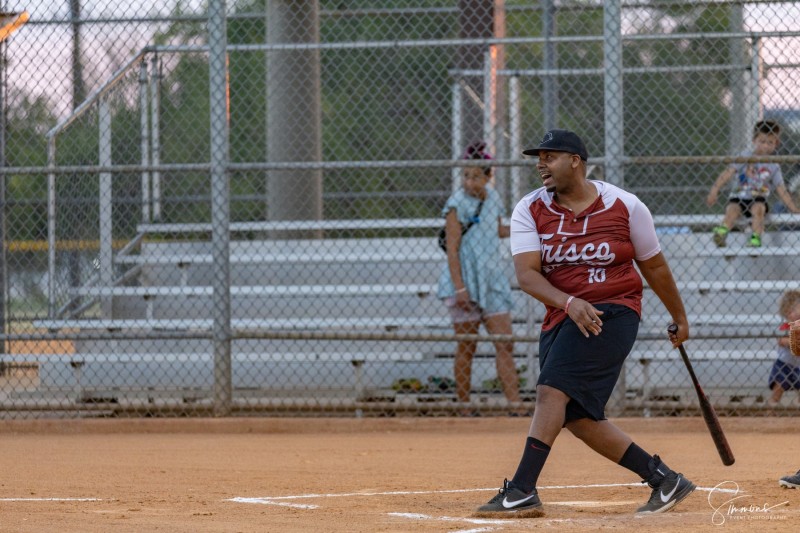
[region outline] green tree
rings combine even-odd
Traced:
[[[44,135],[56,122],[56,117],[47,99],[42,96],[34,98],[24,93],[17,93],[10,95],[15,105],[9,107],[7,118],[7,126],[6,162],[8,167],[47,166],[47,149]],[[46,237],[47,227],[47,176],[32,174],[13,174],[8,177],[6,197],[7,203],[5,208],[7,240],[34,240]]]

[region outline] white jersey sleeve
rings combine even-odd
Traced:
[[[653,218],[647,206],[637,198],[634,203],[630,212],[630,235],[631,241],[634,247],[634,253],[637,261],[643,261],[651,258],[661,252],[661,249],[655,229]]]
[[[512,256],[522,253],[541,250],[541,244],[537,228],[530,210],[531,203],[535,196],[534,193],[530,193],[521,199],[517,204],[512,214],[510,224],[510,244]]]

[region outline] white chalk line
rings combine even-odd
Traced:
[[[320,507],[319,505],[307,504],[298,504],[274,501],[274,499],[261,497],[255,498],[238,497],[227,500],[227,501],[238,503],[269,505],[279,506],[302,509],[316,509]]]
[[[391,512],[386,515],[414,520],[427,521],[451,521],[479,525],[497,525],[504,526],[513,524],[515,520],[497,520],[477,519],[465,517],[432,516],[419,513],[403,513]],[[639,501],[605,501],[578,500],[574,501],[548,501],[546,505],[596,508],[603,507],[636,505]],[[537,521],[536,524],[550,526],[562,523],[574,524],[582,519],[570,518],[545,518]],[[541,488],[576,488],[595,487],[599,486],[604,487],[636,486],[642,483],[636,483],[634,484],[617,484],[574,486],[553,486]],[[474,529],[464,529],[449,533],[481,533],[495,531],[494,526]],[[727,489],[699,487],[696,490],[732,493],[737,493],[736,489]],[[689,513],[697,515],[701,513]],[[634,515],[637,519],[641,517]]]
[[[582,500],[578,500],[576,501],[570,501],[546,502],[547,505],[582,507],[587,507],[592,508],[612,506],[624,506],[642,503],[634,500],[620,501],[604,501]]]
[[[0,502],[43,502],[47,501],[60,502],[81,502],[102,501],[106,500],[99,498],[57,498],[53,497],[49,498],[15,498],[0,498]]]
[[[395,512],[386,514],[390,516],[420,521],[458,522],[475,525],[492,526],[500,526],[500,530],[507,526],[515,523],[515,521],[506,519],[502,520],[485,519],[464,517],[456,517],[442,516],[436,517],[419,513],[400,513]],[[479,527],[481,528],[463,529],[452,531],[449,533],[482,533],[496,530],[496,527]]]
[[[462,529],[448,533],[475,533],[500,530],[523,523],[530,524],[531,520],[525,519],[521,520],[517,519],[478,519],[466,517],[432,516],[419,513],[387,513],[387,515],[412,520],[437,522],[459,522],[477,525],[496,526],[471,529]],[[548,527],[560,524],[568,524],[572,525],[587,524],[592,525],[597,529],[597,521],[609,518],[582,518],[578,517],[562,518],[554,518],[540,517],[535,519],[536,527]],[[693,512],[685,513],[671,511],[671,515],[702,516],[708,514],[707,512]],[[597,502],[606,505],[621,505],[629,502]],[[628,515],[636,519],[643,519],[652,518],[652,516],[642,516],[634,514]],[[569,502],[547,502],[547,505],[558,505]]]
[[[406,513],[392,512],[386,514],[393,516],[415,520],[435,520],[449,522],[464,522],[477,525],[504,525],[513,522],[506,519],[486,519],[462,517],[450,517],[446,516],[436,517],[419,513]]]
[[[503,530],[521,523],[523,521],[513,519],[481,519],[465,517],[435,516],[427,515],[419,513],[400,513],[394,512],[387,515],[411,520],[437,522],[457,522],[470,524],[497,527],[485,527],[470,529],[462,529],[449,532],[450,533],[480,533],[498,530]],[[552,526],[563,523],[568,523],[573,525],[577,523],[584,522],[596,524],[597,518],[551,518],[541,517],[536,519],[537,526],[544,527]],[[629,502],[597,502],[606,505],[621,505],[626,504]],[[571,502],[547,502],[548,505],[554,504],[557,505]],[[523,522],[530,523],[529,519]]]
[[[393,491],[371,492],[331,493],[319,493],[299,495],[260,497],[237,497],[227,500],[232,502],[254,504],[281,506],[302,509],[318,509],[320,505],[288,503],[282,500],[316,499],[325,498],[391,496],[420,495],[483,492],[497,490],[497,488],[478,488],[474,489],[458,489],[423,491]],[[572,485],[541,487],[541,489],[559,489],[605,487],[620,486],[636,486],[640,483],[628,484],[596,485]]]
[[[299,495],[256,497],[237,497],[226,500],[232,502],[254,504],[273,505],[305,509],[317,509],[320,505],[308,504],[298,504],[286,502],[282,500],[316,499],[325,498],[356,497],[421,495],[481,492],[494,491],[498,488],[477,488],[473,489],[457,489],[422,491],[393,491],[371,492],[329,493],[318,493]],[[578,489],[597,488],[630,487],[645,486],[641,483],[618,483],[616,484],[555,485],[538,487],[538,490]],[[706,491],[713,491],[723,493],[738,493],[733,489],[697,487],[697,490]]]

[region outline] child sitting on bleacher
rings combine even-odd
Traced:
[[[765,216],[769,211],[768,196],[773,189],[790,211],[794,213],[799,212],[785,186],[780,166],[776,163],[756,162],[754,163],[735,163],[730,165],[720,174],[711,188],[706,201],[708,206],[714,205],[717,200],[720,189],[735,176],[737,177],[729,196],[722,224],[713,229],[713,240],[718,247],[725,247],[728,234],[742,214],[751,220],[751,236],[748,244],[753,247],[761,247]],[[739,154],[743,156],[768,156],[774,154],[779,144],[780,126],[776,121],[762,120],[755,124],[753,134],[753,149]]]

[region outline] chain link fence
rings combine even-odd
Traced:
[[[482,139],[495,158],[488,162],[507,215],[521,196],[540,185],[532,164],[520,154],[553,126],[576,130],[588,145],[590,178],[607,180],[635,193],[649,206],[689,313],[693,337],[686,345],[699,377],[721,414],[795,415],[800,404],[797,358],[779,353],[780,326],[800,304],[779,305],[786,291],[800,291],[800,234],[792,203],[800,204],[800,30],[800,6],[793,2],[677,1],[608,2],[453,0],[352,1],[274,0],[133,2],[66,0],[28,4],[4,1],[4,22],[30,18],[3,37],[1,137],[4,337],[0,362],[0,399],[4,417],[66,416],[303,415],[358,416],[508,414],[521,406],[508,404],[498,378],[494,343],[512,342],[523,411],[533,406],[542,305],[518,291],[506,245],[501,255],[514,297],[512,335],[456,335],[436,286],[447,260],[436,244],[444,203],[462,184],[464,146]],[[695,415],[699,411],[688,373],[666,339],[667,311],[647,288],[639,337],[608,408],[611,415]],[[734,163],[747,175],[769,163],[778,163],[785,187],[771,191],[762,247],[751,247],[748,220],[737,220],[720,248],[711,231],[722,224],[729,189],[708,205],[707,198],[717,177]],[[471,366],[469,402],[457,401],[454,356],[457,340],[478,342]],[[780,123],[780,142],[774,155],[753,157],[753,125],[764,118]],[[780,399],[769,387],[771,379],[788,387]],[[788,375],[770,376],[779,355]]]

